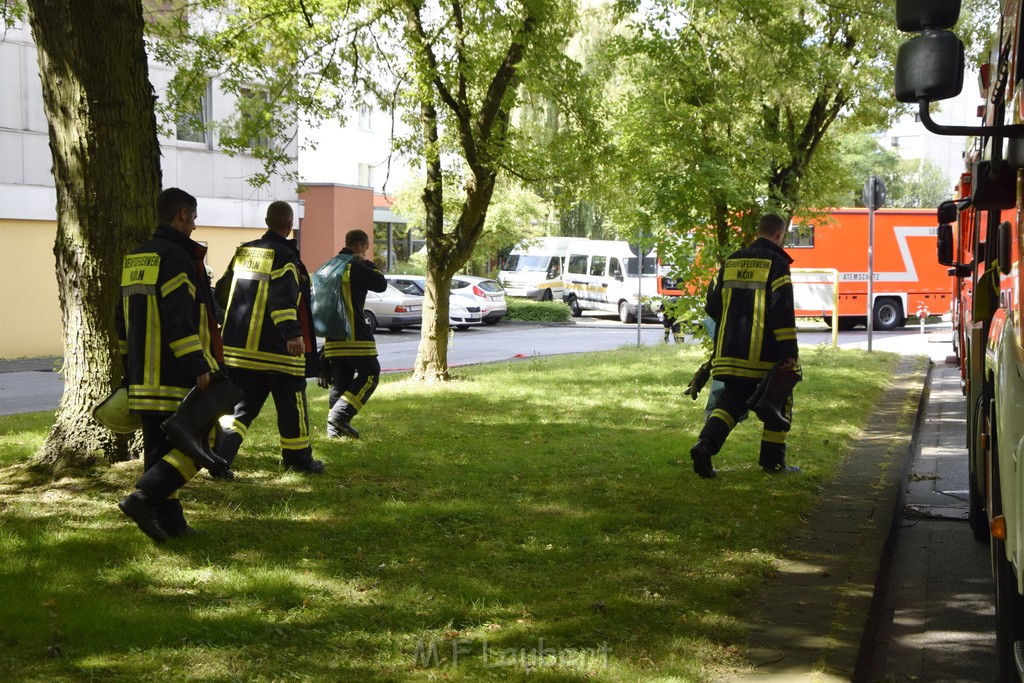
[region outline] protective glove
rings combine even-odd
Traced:
[[[682,394],[690,396],[693,400],[697,400],[699,393],[711,378],[711,369],[712,361],[709,359],[696,370],[690,382]]]

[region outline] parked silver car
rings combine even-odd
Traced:
[[[453,292],[449,299],[449,324],[463,331],[473,325],[478,325],[484,322],[481,307],[476,300]],[[390,284],[396,287],[404,293],[423,297],[425,293],[425,276],[397,274],[387,274],[386,277]]]
[[[422,296],[410,296],[390,284],[384,292],[368,292],[364,307],[364,317],[371,330],[382,327],[397,333],[406,327],[422,325]]]

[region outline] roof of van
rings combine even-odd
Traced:
[[[576,239],[568,246],[567,256],[573,254],[586,254],[611,255],[629,258],[634,256],[629,247],[628,241],[620,240],[600,240]]]

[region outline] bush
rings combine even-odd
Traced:
[[[506,297],[507,311],[504,319],[511,320],[538,322],[568,322],[571,318],[570,308],[566,304],[557,301],[541,302],[525,299]]]

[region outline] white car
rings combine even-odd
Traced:
[[[484,324],[493,325],[500,321],[507,311],[505,292],[496,280],[487,278],[459,275],[452,279],[451,292],[457,294],[475,299],[479,304]]]
[[[449,324],[463,331],[473,325],[478,325],[484,322],[481,307],[474,299],[453,292],[449,299]],[[410,296],[418,296],[422,300],[425,293],[425,276],[394,274],[384,275],[391,286]]]

